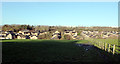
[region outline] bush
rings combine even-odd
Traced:
[[[45,39],[45,35],[38,35],[38,39]]]
[[[72,40],[72,37],[69,35],[64,35],[64,39],[67,40]]]

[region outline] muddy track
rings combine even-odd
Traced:
[[[109,58],[98,50],[101,50],[90,43],[88,41],[88,43],[76,44],[77,46],[82,47],[84,48],[87,53],[89,50],[94,50],[97,55],[99,55],[99,57],[103,58],[105,62],[106,61],[109,59]]]

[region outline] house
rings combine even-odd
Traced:
[[[37,39],[39,38],[35,35],[32,35],[31,34],[30,39]]]
[[[58,31],[56,31],[52,34],[55,35],[60,35],[60,32]]]
[[[26,36],[22,35],[17,35],[17,39],[26,39]]]
[[[30,35],[30,34],[29,30],[21,30],[23,31],[19,31],[18,34],[26,35]]]
[[[12,31],[7,31],[9,36],[10,33],[12,35],[12,39],[15,39],[15,35],[16,33]]]
[[[6,39],[13,39],[12,34],[9,33],[6,37]]]
[[[94,31],[94,33],[98,34],[100,32],[98,31]]]
[[[39,35],[44,35],[46,33],[44,32],[40,32]]]
[[[31,35],[31,32],[24,32],[24,35]]]
[[[4,33],[0,34],[0,39],[13,39],[13,37],[11,33]]]
[[[65,30],[64,35],[69,35],[73,38],[71,39],[76,39],[77,35],[77,32],[74,30]],[[85,33],[84,31],[82,34]]]
[[[72,36],[77,36],[77,32],[72,32]]]
[[[103,35],[102,39],[103,38],[107,38],[109,36],[107,35]]]
[[[18,34],[22,34],[21,35],[25,33],[23,31],[19,31]]]
[[[32,35],[38,36],[38,33],[36,32],[31,32],[31,36]]]
[[[77,32],[72,32],[72,38],[75,39],[77,38]]]
[[[44,34],[48,34],[50,32],[44,32]]]
[[[51,39],[60,39],[61,37],[61,33],[59,31],[55,31],[53,34]]]
[[[63,30],[65,31],[64,34],[65,36],[65,34],[68,35],[72,35],[73,30]]]
[[[69,35],[70,35],[72,34],[68,31],[67,31],[65,32],[64,33],[64,34]]]
[[[3,33],[1,34],[0,35],[3,36],[7,36],[7,33]]]
[[[0,33],[0,39],[6,39],[7,34],[5,33]]]

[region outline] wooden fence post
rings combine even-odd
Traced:
[[[103,49],[103,43],[101,41],[101,49]]]
[[[107,43],[105,43],[105,51],[107,51]]]
[[[98,48],[100,44],[99,43],[98,41]]]
[[[99,47],[99,42],[97,42],[97,47]]]
[[[102,48],[104,51],[104,41],[102,44]]]
[[[113,55],[115,52],[115,45],[113,45]]]
[[[98,47],[98,42],[96,42],[96,46]]]
[[[109,43],[108,52],[110,52],[110,45]]]

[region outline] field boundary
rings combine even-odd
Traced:
[[[97,41],[94,39],[90,39],[92,38],[88,39],[87,40],[95,46],[105,51],[115,54],[120,54],[120,46],[119,45],[111,44],[110,44],[106,42]]]

